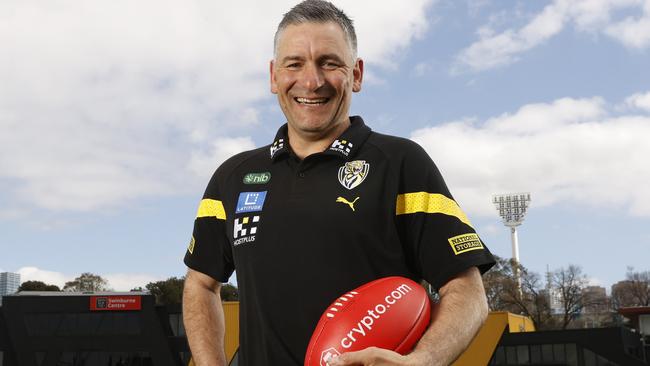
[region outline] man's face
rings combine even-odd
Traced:
[[[361,59],[354,60],[351,48],[344,32],[337,23],[329,22],[325,23],[309,23],[290,25],[283,30],[278,40],[275,60],[271,61],[271,91],[278,96],[279,103],[287,119],[290,130],[305,137],[319,137],[347,121],[352,92],[360,92],[363,72],[363,63]]]

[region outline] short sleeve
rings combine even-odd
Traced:
[[[477,234],[468,218],[451,195],[439,171],[427,153],[418,145],[414,143],[406,152],[401,163],[399,192],[396,201],[396,222],[409,264],[414,271],[437,289],[459,273],[476,266],[482,274],[494,265],[494,259],[489,250]]]
[[[184,262],[189,268],[205,274],[224,284],[234,271],[234,264],[231,245],[226,234],[226,215],[218,184],[218,171],[210,181],[197,211],[192,237],[184,258]]]

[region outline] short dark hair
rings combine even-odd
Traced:
[[[276,31],[274,39],[274,56],[277,52],[278,40],[281,33],[287,26],[312,22],[319,23],[333,22],[339,25],[347,36],[347,41],[351,48],[353,56],[356,57],[357,51],[357,40],[355,31],[352,20],[341,10],[328,1],[320,0],[305,0],[295,6],[288,12],[284,15]]]

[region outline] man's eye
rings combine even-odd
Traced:
[[[339,67],[339,64],[334,62],[325,62],[323,65],[324,68],[329,69],[334,69]]]
[[[285,66],[285,67],[290,69],[294,69],[300,67],[300,64],[298,63],[292,63]]]

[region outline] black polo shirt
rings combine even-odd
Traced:
[[[359,117],[351,117],[351,126],[324,151],[299,160],[289,148],[286,125],[280,128],[273,144],[234,156],[219,167],[209,183],[198,211],[191,243],[185,257],[185,265],[225,283],[235,269],[240,293],[240,365],[302,365],[309,339],[323,311],[338,296],[369,281],[385,276],[398,275],[417,280],[424,279],[438,289],[455,275],[473,266],[485,272],[495,261],[449,192],[437,168],[423,149],[413,141],[372,132]]]

